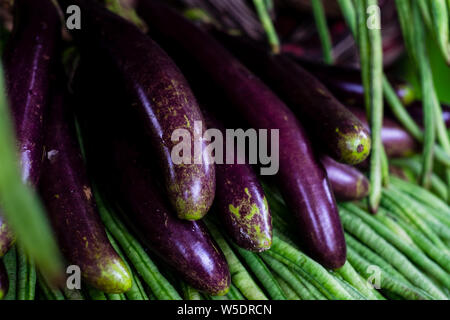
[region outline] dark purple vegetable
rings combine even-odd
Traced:
[[[423,107],[421,102],[419,101],[415,101],[406,108],[409,113],[418,124],[419,125],[423,127]],[[445,104],[441,104],[443,118],[445,122],[447,128],[450,128],[450,105]]]
[[[311,74],[305,70],[287,56],[275,55],[244,38],[217,33],[219,39],[253,71],[270,85],[283,98],[299,117],[302,123],[316,138],[321,148],[337,161],[353,165],[364,161],[370,153],[371,141],[370,136],[367,130],[354,115],[345,108],[328,90],[324,85]]]
[[[297,58],[290,56],[297,62],[316,77],[327,86],[327,87],[340,101],[346,105],[365,106],[364,95],[364,89],[362,83],[360,69],[343,66],[331,66],[320,63]],[[397,79],[392,79],[391,83],[398,96],[405,105],[410,104],[415,98],[414,89],[407,83]]]
[[[341,201],[349,201],[362,199],[368,195],[369,189],[369,182],[362,172],[351,166],[337,162],[328,156],[321,156],[321,162],[326,170],[331,187],[336,198]]]
[[[67,96],[61,88],[62,82],[54,93],[50,110],[47,134],[45,139],[47,153],[44,162],[40,185],[40,191],[59,242],[60,247],[67,260],[72,264],[78,265],[86,282],[102,291],[110,293],[121,293],[127,291],[132,285],[131,276],[125,264],[112,247],[108,239],[103,225],[99,217],[77,138],[75,126]]]
[[[385,148],[386,154],[389,157],[404,157],[409,156],[415,153],[418,149],[418,144],[412,136],[399,124],[395,121],[387,117],[384,117],[383,122],[381,133],[382,142]],[[349,109],[364,125],[369,131],[370,129],[366,117],[365,111],[361,108],[349,107]]]
[[[0,258],[4,256],[8,251],[14,241],[14,236],[4,218],[2,214],[0,212]]]
[[[238,162],[239,156],[235,148],[235,159],[234,164],[216,164],[216,189],[215,208],[220,219],[228,234],[236,244],[248,250],[259,252],[269,249],[272,242],[272,228],[271,217],[268,204],[261,185],[251,165],[245,163],[245,159],[239,159],[243,162]],[[205,110],[202,110],[208,127],[220,130],[225,137],[225,127],[213,116]],[[225,154],[225,147],[222,153]]]
[[[0,260],[0,300],[2,300],[6,295],[8,291],[9,287],[9,280],[6,269],[2,260]]]
[[[10,102],[10,106],[14,120],[22,169],[23,180],[34,186],[38,184],[43,155],[43,122],[49,97],[50,66],[55,55],[55,48],[60,37],[60,19],[55,7],[51,0],[36,1],[32,0],[15,0],[15,19],[14,28],[6,48],[3,59],[4,63],[7,91]]]
[[[172,204],[180,218],[194,220],[202,218],[208,211],[213,201],[215,189],[215,173],[213,164],[207,165],[206,153],[201,154],[202,164],[194,164],[194,156],[190,164],[174,164],[171,157],[172,148],[179,142],[170,140],[175,129],[186,129],[191,135],[191,147],[198,143],[205,147],[205,143],[202,136],[206,127],[196,101],[185,79],[177,67],[169,57],[159,46],[132,24],[102,7],[93,1],[85,0],[59,0],[65,7],[74,4],[79,5],[83,13],[83,28],[71,32],[81,45],[82,55],[99,63],[103,63],[117,72],[132,101],[123,112],[136,112],[140,115],[139,119],[143,122],[163,171],[165,180],[165,186]],[[202,125],[201,135],[193,134],[196,122]]]
[[[213,81],[217,87],[222,89],[226,96],[232,103],[234,117],[239,116],[246,120],[251,127],[258,129],[279,129],[280,144],[279,167],[277,178],[285,199],[297,219],[299,234],[307,251],[322,264],[330,268],[337,268],[344,264],[346,257],[345,241],[335,202],[325,171],[314,155],[312,148],[304,130],[294,115],[280,99],[263,83],[249,71],[212,37],[169,8],[159,1],[146,1],[140,0],[137,7],[139,14],[144,18],[153,34],[158,33],[162,41],[169,41],[178,48],[173,52],[182,52],[190,58],[189,62],[205,72],[209,78],[204,81]]]
[[[118,201],[124,213],[130,221],[149,248],[181,275],[183,279],[197,289],[201,290],[213,295],[222,295],[227,293],[230,283],[230,275],[227,263],[223,254],[217,245],[211,238],[203,222],[199,221],[189,221],[178,219],[171,209],[159,186],[155,181],[156,174],[149,168],[148,161],[130,140],[122,140],[118,138],[114,143],[111,157],[107,157],[111,160],[110,172],[112,172],[110,181],[112,191],[111,195]]]

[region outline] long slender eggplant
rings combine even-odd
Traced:
[[[3,57],[7,90],[11,111],[13,116],[16,134],[18,151],[20,156],[22,175],[23,181],[33,186],[37,185],[40,175],[44,150],[43,143],[43,123],[48,103],[50,74],[51,65],[60,36],[60,20],[55,7],[51,0],[36,1],[32,0],[16,0],[14,4],[15,17],[13,30],[5,49]],[[14,237],[0,212],[0,257],[6,253],[14,241]]]
[[[93,196],[79,144],[77,139],[75,126],[67,96],[61,83],[55,84],[58,88],[54,90],[49,116],[48,129],[45,142],[47,150],[40,185],[40,192],[46,207],[61,249],[67,260],[72,264],[78,265],[86,282],[102,291],[112,293],[121,293],[127,291],[131,286],[132,282],[130,273],[123,261],[111,246],[97,211],[95,200]]]
[[[219,39],[255,73],[270,85],[283,98],[299,117],[302,123],[314,136],[324,150],[337,161],[353,165],[364,161],[370,153],[371,141],[368,131],[355,116],[336,99],[320,81],[288,57],[280,55],[274,55],[246,39],[221,33],[217,33]]]
[[[22,170],[23,180],[34,186],[38,184],[43,155],[43,123],[49,98],[50,68],[55,55],[56,46],[60,37],[60,19],[56,9],[51,0],[36,1],[32,0],[15,0],[15,19],[14,28],[3,57],[7,89],[12,114],[14,119]]]
[[[9,287],[9,280],[5,266],[2,260],[0,260],[0,300],[2,300],[6,295],[8,291]]]
[[[196,101],[184,77],[171,59],[158,45],[131,23],[105,9],[94,1],[86,0],[59,0],[64,7],[75,4],[79,6],[83,13],[83,27],[79,30],[73,30],[72,33],[82,48],[82,56],[96,60],[98,64],[105,63],[111,68],[117,71],[130,97],[133,101],[124,112],[138,112],[148,134],[164,172],[165,186],[172,204],[180,218],[194,220],[202,218],[208,211],[213,201],[215,189],[215,174],[214,167],[206,157],[206,153],[195,154],[189,163],[174,164],[171,157],[171,151],[180,141],[172,141],[172,134],[178,129],[188,131],[191,139],[191,146],[200,145],[204,150],[205,144],[203,137],[205,127],[203,118]],[[201,124],[202,131],[194,132],[197,124]]]
[[[409,156],[417,152],[418,148],[418,144],[412,136],[399,124],[395,121],[387,117],[384,117],[383,124],[381,132],[382,142],[385,148],[386,153],[388,157],[404,157]],[[365,112],[362,108],[350,107],[349,106],[349,110],[361,121],[368,130],[370,130],[367,120]]]
[[[329,90],[342,102],[346,105],[351,105],[364,106],[364,90],[361,78],[361,70],[356,68],[341,66],[330,66],[322,63],[296,58],[293,56],[289,56],[292,58],[326,85]],[[398,79],[390,79],[398,96],[405,105],[412,103],[415,98],[414,90],[411,85]]]
[[[263,189],[256,174],[251,166],[245,162],[244,157],[235,150],[234,164],[216,164],[216,196],[215,200],[217,212],[229,236],[241,247],[251,251],[260,252],[270,248],[272,241],[272,227],[270,211]],[[206,110],[202,110],[208,128],[219,130],[225,137],[225,126]],[[225,147],[222,154],[226,152]]]
[[[105,74],[113,78],[110,68],[101,70],[102,75],[92,75],[89,61],[81,60],[74,87],[77,100],[77,114],[82,132],[88,165],[94,178],[104,194],[113,200],[129,224],[149,248],[171,267],[175,269],[185,281],[198,289],[214,295],[221,295],[227,293],[230,283],[230,275],[226,261],[220,249],[210,237],[202,221],[190,221],[179,219],[171,206],[167,196],[161,187],[163,180],[152,150],[148,148],[149,142],[143,134],[144,129],[136,124],[136,115],[130,114],[122,115],[121,107],[130,103],[123,87],[117,81],[113,87],[107,86],[97,80]]]
[[[165,43],[170,42],[174,47],[174,53],[181,52],[189,58],[189,63],[194,64],[207,75],[206,81],[212,80],[232,103],[235,113],[247,121],[250,126],[257,129],[279,129],[279,169],[277,177],[285,199],[296,218],[304,247],[311,255],[326,267],[337,268],[344,264],[346,257],[345,241],[334,198],[324,169],[315,156],[305,131],[289,108],[261,81],[246,68],[211,36],[159,1],[140,0],[137,6],[138,12],[148,24],[153,36],[158,33],[158,40]]]
[[[336,198],[341,201],[349,201],[362,199],[368,195],[369,189],[369,182],[362,172],[351,166],[337,162],[331,158],[325,155],[321,157],[321,162],[325,168],[327,173],[328,179],[330,181],[331,187]]]

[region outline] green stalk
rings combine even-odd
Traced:
[[[330,34],[328,29],[325,12],[321,0],[311,0],[313,14],[321,43],[324,62],[328,64],[333,64],[334,60],[333,58],[332,43]]]
[[[22,179],[19,168],[19,160],[17,156],[15,138],[12,121],[8,107],[4,82],[3,69],[0,65],[0,181],[0,202],[6,219],[17,236],[17,238],[26,251],[39,267],[44,276],[51,282],[55,282],[61,278],[63,268],[62,259],[55,240],[49,223],[47,219],[42,205],[34,191],[28,186],[22,183]]]
[[[436,40],[441,53],[445,61],[450,64],[449,37],[449,20],[446,2],[446,0],[427,0],[428,5],[431,18],[431,30]],[[418,2],[424,2],[423,0]]]
[[[271,45],[273,53],[280,53],[280,43],[276,31],[274,27],[266,6],[265,0],[253,0],[253,2],[260,20],[268,38],[269,44]]]
[[[353,5],[352,0],[338,0],[338,3],[347,25],[351,31],[354,36],[356,33],[356,14],[355,9]]]

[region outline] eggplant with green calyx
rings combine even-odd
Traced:
[[[268,83],[283,98],[299,117],[302,123],[314,137],[320,148],[337,161],[353,165],[364,161],[370,153],[371,141],[368,131],[353,114],[340,103],[319,80],[288,57],[283,55],[274,55],[247,39],[217,32],[217,37],[239,58],[255,73]]]
[[[205,144],[203,134],[206,127],[196,101],[184,77],[171,59],[156,43],[143,33],[134,25],[109,11],[94,1],[86,0],[60,0],[64,10],[68,5],[78,5],[83,13],[83,27],[79,30],[70,30],[76,41],[81,47],[81,55],[95,61],[98,65],[103,64],[117,73],[132,102],[122,111],[126,113],[135,112],[145,127],[155,153],[163,170],[165,185],[170,200],[180,218],[190,220],[200,219],[207,213],[213,201],[215,188],[215,169],[203,151],[200,155],[195,154],[188,163],[175,163],[171,156],[172,149],[180,142],[172,139],[173,132],[181,131],[189,133],[191,151],[196,144],[201,146],[200,150],[204,150]],[[101,80],[107,83],[110,79],[105,78]]]
[[[86,282],[99,290],[110,293],[122,293],[130,289],[132,282],[130,273],[123,261],[111,246],[98,213],[79,144],[77,138],[75,125],[71,107],[68,103],[68,94],[64,92],[63,83],[55,83],[52,101],[49,112],[49,119],[45,142],[47,153],[44,160],[43,171],[40,183],[40,192],[46,207],[61,249],[67,260],[72,264],[79,266]]]
[[[284,197],[296,219],[303,247],[314,258],[328,268],[338,268],[344,264],[346,259],[346,249],[344,236],[335,201],[324,169],[315,156],[310,142],[304,129],[290,109],[258,78],[254,75],[234,57],[213,37],[159,1],[149,0],[139,0],[137,6],[138,14],[142,16],[148,25],[152,35],[158,39],[173,56],[183,51],[183,56],[193,65],[206,74],[204,81],[214,83],[231,103],[234,113],[246,121],[249,126],[256,129],[264,129],[269,131],[278,130],[279,136],[279,147],[279,170],[270,170],[264,174],[275,174]]]
[[[336,198],[340,201],[348,201],[359,200],[367,196],[369,191],[369,181],[364,174],[357,169],[351,166],[337,162],[328,156],[321,156],[321,162],[326,169],[328,180],[330,181],[331,187]]]

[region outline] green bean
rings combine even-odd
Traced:
[[[252,300],[267,300],[267,298],[263,292],[258,286],[253,279],[246,269],[239,260],[225,239],[220,232],[212,222],[206,221],[210,233],[217,243],[223,252],[227,261],[230,270],[231,276],[232,281],[235,285],[243,294],[247,299]]]
[[[336,270],[336,273],[340,275],[343,279],[345,281],[352,285],[356,290],[360,292],[366,297],[373,300],[378,300],[379,297],[374,293],[375,290],[371,287],[369,288],[366,283],[362,280],[360,276],[354,269],[350,262],[346,260],[346,263],[340,268]]]
[[[341,284],[352,297],[352,300],[369,300],[363,294],[358,291],[350,284],[343,279],[340,275],[333,272],[332,273],[337,281]]]
[[[407,283],[402,281],[386,272],[381,274],[380,285],[380,289],[388,290],[403,297],[407,299],[414,300],[427,300],[429,295],[424,296],[412,286]],[[353,248],[349,247],[347,253],[348,258],[352,264],[357,270],[361,274],[365,277],[368,278],[373,275],[369,271],[373,265],[357,253]]]
[[[43,276],[38,275],[37,280],[37,281],[42,292],[47,300],[65,300],[65,298],[61,291],[58,289],[50,287],[42,277]]]
[[[308,290],[288,268],[282,263],[277,260],[270,255],[266,253],[260,253],[261,256],[266,264],[270,267],[272,271],[287,283],[289,283],[292,288],[299,297],[303,300],[314,300],[315,297],[311,294]]]
[[[81,291],[76,289],[69,289],[66,287],[65,286],[62,290],[62,292],[64,295],[66,299],[71,300],[85,300],[85,299]]]
[[[449,39],[449,21],[446,0],[426,0],[429,7],[429,11],[431,16],[431,30],[437,42],[442,55],[447,64],[450,64],[450,54],[448,45]]]
[[[233,247],[243,259],[248,267],[253,273],[268,293],[270,298],[274,300],[285,300],[286,298],[284,295],[282,290],[273,276],[259,256],[254,253],[241,248],[234,244],[233,243]]]
[[[318,300],[336,299],[333,295],[320,284],[312,277],[302,269],[298,268],[295,270],[291,268],[291,269],[295,274],[297,278],[307,289],[314,297],[317,301]]]
[[[437,298],[441,299],[445,299],[443,292],[437,287],[409,261],[404,255],[368,226],[360,217],[341,208],[341,220],[346,230],[355,236],[389,262],[396,268],[415,285],[421,288]],[[434,273],[441,278],[443,278],[438,266],[433,265],[427,258],[419,254],[418,250],[413,250],[411,258],[416,262],[425,267],[426,270]],[[407,248],[401,246],[404,251],[411,254],[410,248],[406,245]],[[397,244],[403,244],[399,241],[396,241]]]
[[[203,300],[203,298],[199,291],[196,289],[192,287],[183,281],[181,281],[180,284],[183,295],[183,299],[186,300]]]
[[[426,26],[427,26],[428,30],[432,30],[431,15],[427,2],[428,1],[418,1],[418,5]]]
[[[445,250],[446,246],[442,241],[419,216],[427,215],[427,213],[421,212],[422,206],[414,204],[414,200],[398,191],[393,187],[387,190],[383,190],[383,204],[387,205],[392,212],[400,215],[400,217],[406,217],[405,221],[410,221],[428,237],[434,244]]]
[[[18,245],[17,250],[18,269],[17,290],[17,300],[34,300],[35,296],[36,280],[36,271],[35,266],[31,258],[27,255],[22,247]]]
[[[269,43],[271,46],[274,53],[280,53],[280,45],[279,41],[278,36],[272,22],[265,3],[264,0],[253,0],[254,5],[258,15],[261,23],[265,31],[268,38]]]
[[[132,275],[132,287],[125,293],[126,297],[130,300],[148,300],[148,298],[139,279],[135,273],[136,272],[132,272],[132,269],[129,264],[112,235],[107,230],[107,235],[110,242],[114,249],[119,255]]]
[[[351,297],[345,289],[319,264],[292,246],[278,238],[277,236],[273,236],[272,249],[266,252],[295,270],[302,269],[310,275],[337,299],[351,299]]]
[[[333,64],[333,58],[332,43],[330,34],[328,28],[325,14],[323,6],[321,0],[311,0],[313,14],[321,43],[324,62],[328,64]]]
[[[409,0],[395,0],[397,11],[398,17],[403,35],[404,42],[407,49],[407,52],[413,62],[417,62],[417,57],[415,56],[414,43],[414,35],[413,31],[411,27],[412,15],[411,5]]]
[[[106,296],[108,300],[126,300],[126,298],[125,294],[118,294],[106,293]]]
[[[338,3],[340,7],[340,9],[343,15],[347,25],[353,34],[356,34],[356,14],[355,9],[353,5],[352,0],[338,0]]]
[[[16,300],[17,275],[17,266],[16,247],[14,246],[7,252],[3,258],[3,260],[8,275],[9,283],[9,288],[4,300]]]
[[[101,291],[100,291],[93,287],[89,286],[87,286],[87,290],[89,297],[93,300],[108,300],[106,294]]]
[[[230,300],[245,300],[245,298],[236,286],[232,283],[230,285],[230,290],[228,294],[226,295],[230,297]]]
[[[114,213],[107,209],[96,187],[94,187],[94,192],[100,215],[106,227],[113,237],[119,243],[128,259],[150,288],[153,293],[158,299],[165,300],[182,300],[178,293],[161,273],[140,244],[126,229],[122,222],[118,219]]]
[[[389,263],[375,252],[361,243],[356,239],[352,236],[346,232],[345,236],[347,244],[347,248],[353,248],[351,249],[357,253],[366,260],[370,262],[370,264],[376,265],[383,269],[384,271],[400,281],[408,284],[412,284],[406,278]]]
[[[447,188],[445,184],[437,175],[433,173],[431,177],[431,191],[435,194],[442,199],[447,200],[449,194]],[[397,166],[411,170],[417,177],[420,173],[420,162],[416,161],[414,157],[410,158],[406,158],[396,159],[391,160],[391,163]],[[435,153],[437,150],[435,147]],[[437,152],[436,155],[437,157]]]
[[[0,157],[0,197],[2,204],[3,214],[21,243],[46,277],[53,280],[59,277],[62,273],[62,259],[55,240],[49,223],[47,219],[42,205],[32,188],[23,183],[19,167],[19,160],[17,157],[15,138],[12,119],[9,111],[4,83],[3,68],[0,64],[0,144],[1,148]]]
[[[291,286],[286,282],[279,276],[276,274],[274,274],[275,279],[276,279],[283,291],[288,300],[301,300],[300,296],[298,296]]]

